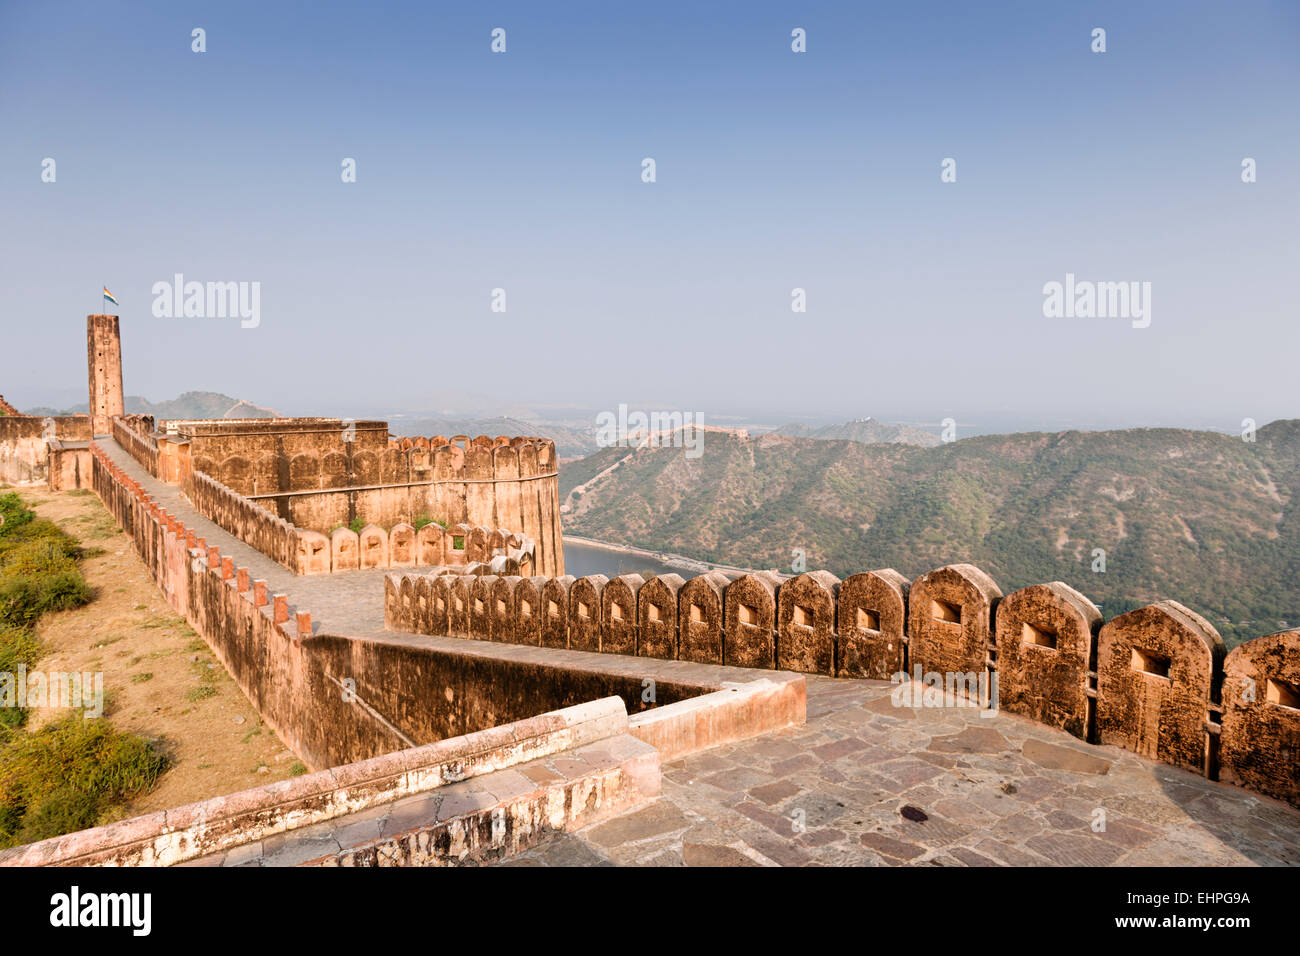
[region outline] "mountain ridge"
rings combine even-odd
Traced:
[[[1295,508],[1300,485],[1300,420],[1280,420],[1259,429],[1254,443],[1218,433],[1177,429],[1041,432],[978,436],[930,448],[765,434],[751,438],[710,435],[699,459],[686,459],[679,449],[606,449],[561,469],[561,497],[606,469],[612,469],[573,498],[564,529],[589,537],[729,564],[790,570],[792,551],[804,549],[809,570],[824,567],[839,575],[892,566],[910,578],[948,563],[971,562],[987,570],[1006,592],[1031,584],[1063,579],[1103,605],[1107,617],[1155,600],[1176,599],[1210,617],[1230,642],[1300,623],[1300,519]],[[1096,548],[1105,552],[1105,571],[1093,571]]]

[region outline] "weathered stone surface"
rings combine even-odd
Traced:
[[[679,659],[693,662],[722,664],[723,658],[724,590],[732,579],[720,572],[710,572],[692,578],[685,583],[678,594],[678,607]]]
[[[482,575],[474,577],[470,595],[470,635],[472,639],[488,641],[499,639],[493,633],[493,626],[495,622],[494,605],[494,588],[498,578],[493,575]]]
[[[1215,672],[1224,659],[1224,645],[1216,630],[1202,617],[1174,601],[1163,601],[1116,617],[1101,628],[1098,645],[1096,724],[1098,739],[1173,765],[1204,772],[1207,759],[1206,722]]]
[[[543,620],[540,628],[541,647],[568,648],[570,592],[576,580],[573,576],[565,575],[555,578],[548,579],[541,591]]]
[[[515,589],[523,579],[517,575],[498,576],[492,584],[490,614],[492,620],[491,627],[491,640],[507,643],[518,643],[515,633],[516,618]]]
[[[449,609],[448,632],[450,636],[463,637],[471,637],[472,590],[475,578],[469,575],[452,576],[449,591]]]
[[[602,593],[609,580],[606,575],[596,574],[577,579],[570,590],[568,611],[569,623],[569,648],[576,650],[597,651],[601,650]]]
[[[834,673],[836,603],[840,588],[840,580],[828,571],[820,570],[803,574],[780,584],[778,595],[776,666],[781,669],[829,675]]]
[[[1026,587],[1003,598],[996,609],[996,634],[998,690],[998,706],[1007,712],[1020,714],[1083,739],[1087,738],[1092,701],[1088,693],[1097,632],[1102,620],[1099,610],[1085,596],[1061,582]]]
[[[331,572],[331,544],[326,536],[317,532],[299,530],[296,535],[298,561],[297,570],[299,574],[327,574]]]
[[[1106,774],[1110,768],[1111,761],[1075,748],[1053,744],[1032,738],[1025,741],[1023,749],[1024,756],[1037,765],[1049,769],[1091,774]]]
[[[514,607],[513,643],[538,647],[541,643],[545,609],[544,605],[543,592],[547,579],[539,576],[520,579],[515,586],[513,594]]]
[[[363,528],[359,535],[360,568],[364,569],[389,567],[388,535],[382,528],[372,524]]]
[[[675,659],[678,655],[678,597],[685,583],[680,575],[670,573],[654,576],[638,591],[638,626],[637,655],[665,659]]]
[[[395,568],[405,568],[414,567],[417,563],[416,531],[412,525],[405,523],[398,523],[391,528],[388,535],[389,555],[389,566]]]
[[[416,533],[418,558],[418,563],[427,566],[438,566],[444,564],[444,532],[442,527],[435,523],[428,523]]]
[[[775,631],[776,619],[776,597],[779,579],[768,571],[744,575],[732,582],[725,590],[723,620],[724,632],[723,663],[732,666],[774,668],[776,663]]]
[[[888,680],[904,670],[907,645],[906,630],[906,602],[911,584],[899,573],[891,568],[852,575],[841,584],[838,599],[838,640],[836,670],[837,676]]]
[[[994,610],[1002,595],[998,587],[985,572],[969,564],[956,564],[932,571],[918,578],[910,587],[908,603],[909,667],[942,674],[972,673],[981,674],[987,672],[992,640]]]
[[[339,528],[334,530],[330,536],[331,550],[331,568],[335,571],[359,570],[359,539],[356,533],[347,528]]]
[[[600,650],[605,653],[635,655],[637,643],[637,605],[638,595],[645,581],[640,574],[621,575],[610,581],[602,590],[601,637]]]
[[[1220,740],[1221,779],[1300,805],[1300,629],[1292,629],[1245,642],[1228,654],[1224,665],[1222,730]]]
[[[449,576],[431,576],[429,580],[430,601],[428,634],[442,636],[450,636],[453,578]]]

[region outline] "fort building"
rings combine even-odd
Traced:
[[[1173,793],[1212,794],[1221,803],[1249,790],[1282,827],[1299,823],[1300,723],[1300,629],[1264,635],[1227,653],[1211,623],[1172,599],[1105,620],[1093,601],[1061,581],[1004,592],[986,572],[966,563],[937,568],[910,581],[893,569],[866,570],[842,580],[822,570],[784,579],[770,572],[576,578],[565,574],[554,444],[546,438],[466,435],[395,439],[382,421],[317,418],[161,421],[123,414],[119,320],[89,316],[90,416],[52,419],[0,414],[0,479],[93,489],[126,533],[169,604],[196,629],[276,734],[313,772],[291,781],[0,852],[0,864],[311,863],[329,865],[489,863],[658,799],[666,789],[664,769],[721,746],[734,755],[754,740],[772,780],[751,793],[791,794],[793,766],[863,754],[880,762],[876,785],[942,800],[944,779],[959,787],[991,740],[1024,739],[1023,754],[1037,768],[1018,800],[1073,786],[1064,776],[1123,766],[1122,787],[1153,778]],[[937,706],[998,710],[998,718],[932,741],[923,760],[889,748],[916,736],[887,689],[913,682],[926,684]],[[858,720],[899,719],[879,738],[841,723],[803,755],[788,737],[852,694],[864,694]],[[982,846],[1005,839],[992,812],[962,809],[963,831]],[[910,858],[899,839],[871,831],[854,840],[858,851],[890,862]],[[1092,836],[1081,832],[1059,845],[1027,834],[1014,852],[1044,861]],[[750,817],[779,831],[784,820],[754,802]],[[358,828],[381,808],[401,825]],[[1096,839],[1137,839],[1151,822]],[[985,801],[990,807],[1017,790],[1009,782]],[[1097,860],[1124,858],[1110,842]]]

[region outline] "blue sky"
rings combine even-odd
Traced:
[[[764,418],[873,416],[921,423],[949,416],[978,428],[1173,424],[1234,429],[1243,418],[1295,417],[1300,199],[1300,3],[658,4],[2,3],[0,17],[0,269],[6,301],[0,391],[21,408],[84,390],[84,321],[105,282],[121,302],[127,392],[163,400],[191,388],[219,390],[295,413],[371,413],[396,408],[485,412],[543,406],[675,408]],[[260,326],[242,330],[237,320],[155,318],[151,286],[179,272],[191,280],[261,282]],[[1070,272],[1084,279],[1152,283],[1152,322],[1044,318],[1042,286]],[[1241,183],[1242,157],[1258,161],[1258,182]],[[943,158],[957,159],[957,183],[939,182]],[[1107,29],[1107,53],[1090,52],[1092,28]],[[790,312],[793,287],[807,289],[808,312]],[[507,30],[507,53],[490,52],[492,28]],[[790,51],[792,28],[807,30],[807,53]],[[340,182],[343,158],[357,160],[357,183]],[[207,52],[191,53],[192,28],[206,29]],[[490,311],[492,289],[506,289],[507,312]],[[641,182],[642,158],[656,160],[657,182]],[[57,182],[41,182],[43,158],[56,159]]]

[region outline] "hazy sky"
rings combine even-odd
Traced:
[[[1287,2],[782,4],[738,3],[29,3],[0,0],[0,283],[4,296],[0,392],[22,407],[84,393],[84,319],[106,283],[121,302],[127,392],[161,400],[192,388],[219,390],[295,413],[446,407],[462,392],[513,405],[559,404],[924,421],[1222,425],[1295,416],[1300,307],[1300,3]],[[261,282],[260,326],[244,330],[237,319],[155,318],[152,287],[179,272],[188,280]],[[1072,273],[1082,280],[1151,282],[1150,327],[1121,319],[1044,317],[1043,285]],[[793,288],[806,288],[807,313],[791,312]],[[807,53],[791,52],[793,28],[806,29]],[[1093,27],[1106,29],[1106,53],[1091,52]],[[940,182],[941,162],[956,159],[957,182]],[[506,289],[506,313],[491,312],[492,289]],[[1242,183],[1244,157],[1256,160],[1258,182]],[[356,159],[357,182],[341,182],[343,159]],[[495,27],[506,29],[506,53],[489,49]],[[193,28],[206,30],[206,53],[191,52]],[[657,182],[642,183],[643,158],[655,159]],[[56,160],[56,182],[41,182],[44,158]]]

